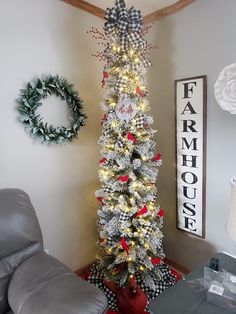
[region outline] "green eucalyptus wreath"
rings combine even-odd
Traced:
[[[31,81],[27,84],[26,89],[20,89],[20,97],[18,101],[18,110],[20,114],[20,120],[26,127],[33,136],[40,137],[43,143],[53,143],[60,144],[72,140],[77,134],[80,129],[84,124],[87,117],[83,110],[83,102],[79,97],[78,92],[73,89],[73,85],[69,83],[66,79],[58,75],[54,76],[51,75],[44,78]],[[37,113],[37,108],[42,105],[42,101],[52,94],[56,95],[67,102],[69,113],[68,118],[70,122],[70,127],[66,127],[62,126],[58,127],[54,127],[43,122],[43,118]]]

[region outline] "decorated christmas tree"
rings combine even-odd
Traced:
[[[102,187],[95,193],[100,205],[98,212],[99,247],[98,262],[92,270],[91,282],[99,284],[99,276],[103,276],[121,287],[125,286],[134,278],[150,299],[175,282],[163,260],[162,235],[163,212],[158,203],[156,184],[158,173],[158,168],[161,164],[161,157],[156,150],[156,144],[153,137],[156,132],[152,127],[153,119],[149,112],[148,93],[146,85],[146,70],[151,64],[147,57],[147,53],[150,47],[142,37],[148,28],[142,28],[142,19],[140,11],[133,8],[127,9],[124,0],[116,0],[114,7],[106,10],[105,35],[93,28],[92,32],[97,39],[106,44],[105,51],[96,55],[106,62],[103,74],[102,84],[106,91],[105,98],[102,104],[102,108],[105,112],[102,122],[103,130],[99,142],[102,146],[99,175]]]

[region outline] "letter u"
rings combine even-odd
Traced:
[[[197,189],[195,188],[184,186],[183,187],[183,194],[186,198],[191,199],[195,199],[196,197],[196,195]],[[191,189],[193,192],[192,194],[189,190]]]

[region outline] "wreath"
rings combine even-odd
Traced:
[[[42,79],[37,79],[28,83],[25,89],[20,89],[20,97],[18,101],[18,110],[20,114],[20,120],[26,127],[31,135],[41,138],[43,143],[53,143],[60,144],[72,140],[77,134],[80,129],[85,123],[86,115],[83,111],[83,102],[79,97],[78,92],[73,89],[73,85],[69,83],[66,79],[58,75],[54,76],[50,75]],[[66,101],[69,109],[68,119],[70,123],[70,127],[59,126],[61,127],[56,127],[43,122],[43,118],[37,113],[37,108],[42,105],[42,101],[53,94]]]

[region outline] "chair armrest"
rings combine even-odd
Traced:
[[[8,294],[8,301],[11,308],[15,314],[74,314],[100,314],[105,313],[107,306],[107,300],[104,294],[96,287],[81,279],[71,271],[71,270],[54,258],[42,252],[28,259],[17,269],[12,277],[9,287]]]

